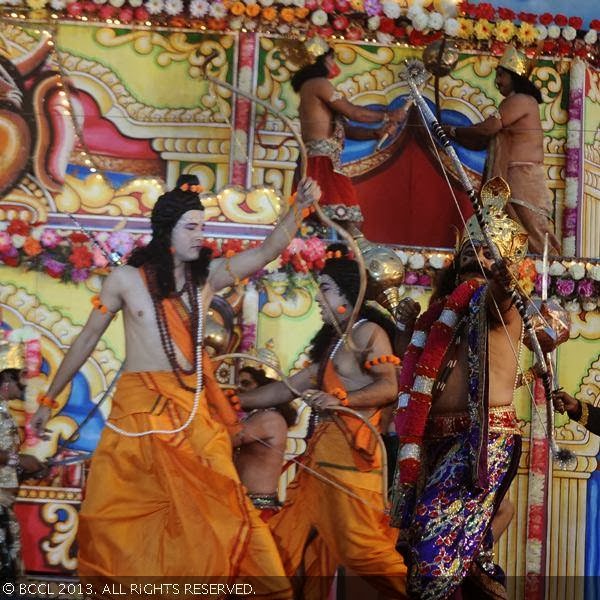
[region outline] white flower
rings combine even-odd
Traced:
[[[600,281],[600,264],[595,264],[597,265],[593,265],[588,268],[589,275],[592,279],[596,281]]]
[[[585,277],[585,271],[586,273],[585,265],[581,263],[574,263],[569,267],[568,271],[571,275],[574,280],[580,280]]]
[[[196,18],[200,18],[205,16],[208,12],[210,6],[207,0],[192,0],[189,7],[189,11],[191,16]]]
[[[441,269],[445,266],[446,258],[442,255],[438,254],[434,254],[429,257],[429,264],[435,269]]]
[[[395,252],[398,257],[401,261],[403,265],[406,265],[408,261],[408,254],[405,252],[401,250],[395,250]]]
[[[385,16],[391,19],[396,19],[400,17],[401,13],[400,5],[396,2],[387,0],[382,3],[383,13],[384,11]]]
[[[589,312],[595,311],[598,306],[597,301],[593,299],[584,299],[582,303],[582,308],[584,311]]]
[[[425,260],[424,256],[418,253],[413,253],[415,254],[410,255],[408,259],[408,264],[410,268],[415,269],[419,269],[423,268],[425,264]]]
[[[430,28],[437,31],[443,28],[444,23],[444,19],[442,15],[438,12],[433,11],[429,15],[428,23]]]
[[[290,6],[291,4],[291,0],[279,0],[280,3],[284,6]]]
[[[149,14],[158,14],[162,12],[164,4],[162,0],[146,0],[145,7]]]
[[[233,30],[239,30],[242,28],[243,24],[243,17],[237,16],[239,17],[234,17],[230,19],[229,23],[229,27]]]
[[[45,228],[42,224],[41,226],[36,227],[31,230],[30,235],[32,238],[38,241],[40,240]]]
[[[217,19],[221,19],[225,18],[227,14],[227,10],[224,5],[220,2],[216,2],[211,5],[209,11],[210,16]]]
[[[576,38],[577,34],[577,33],[576,29],[569,25],[568,25],[563,28],[562,33],[563,38],[568,41],[572,41]]]
[[[535,26],[538,41],[539,40],[545,40],[548,36],[548,30],[545,25],[539,24]]]
[[[11,240],[12,238],[12,243],[15,248],[19,249],[23,247],[26,240],[26,237],[18,234],[13,234]]]
[[[129,0],[129,5],[134,8],[138,8],[139,7],[143,4],[143,0]]]
[[[277,30],[279,34],[285,35],[289,33],[291,28],[290,27],[288,24],[284,23],[279,25],[278,24]]]
[[[296,7],[303,8],[305,5],[305,0],[293,0],[292,4]]]
[[[407,18],[411,20],[412,22],[417,16],[418,15],[424,15],[425,13],[423,9],[419,4],[415,3],[413,3],[411,7],[408,9],[407,14]]]
[[[576,298],[572,300],[566,301],[564,304],[564,308],[569,312],[575,313],[579,313],[581,311],[581,307],[579,302]]]
[[[540,274],[543,272],[543,261],[538,259],[534,262],[536,271],[539,275]]]
[[[563,274],[566,270],[566,267],[559,261],[555,261],[550,265],[549,270],[549,274],[553,276],[559,276]]]
[[[445,21],[444,30],[446,34],[452,37],[457,35],[460,29],[460,26],[458,20],[454,18],[450,18]]]
[[[59,11],[63,10],[66,6],[67,4],[66,0],[50,0],[50,5],[53,10]]]
[[[440,11],[444,17],[448,18],[452,18],[457,16],[458,12],[458,2],[455,0],[442,0],[440,4]]]
[[[575,236],[564,236],[562,242],[563,256],[575,256]]]
[[[259,0],[259,3],[264,7],[268,7],[272,5],[274,1],[275,0]]]
[[[257,27],[258,23],[256,20],[252,19],[247,19],[244,24],[245,28],[249,31],[254,31]]]
[[[368,19],[367,23],[368,29],[372,31],[377,31],[375,30],[379,29],[380,23],[380,17],[378,16],[373,16]]]
[[[429,21],[427,14],[422,12],[417,14],[412,21],[414,29],[418,31],[422,31],[426,29],[428,25]]]
[[[114,7],[119,8],[123,6],[125,2],[125,0],[109,0],[110,5],[111,5]]]
[[[317,9],[319,10],[314,11],[311,17],[311,22],[316,26],[322,26],[326,24],[328,20],[328,16],[326,12],[321,9]]]
[[[393,43],[394,39],[392,35],[390,34],[379,31],[377,31],[375,35],[376,35],[376,38],[379,43],[388,45]]]
[[[557,39],[560,37],[561,31],[559,26],[555,24],[551,24],[548,28],[548,36],[552,39]]]
[[[174,16],[180,14],[183,10],[184,6],[183,4],[183,0],[165,0],[165,10],[169,15]]]
[[[598,39],[597,31],[593,29],[591,29],[585,34],[584,38],[584,42],[589,45],[592,45],[596,43]]]

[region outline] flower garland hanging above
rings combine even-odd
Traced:
[[[107,273],[108,261],[107,256],[117,252],[125,261],[133,249],[150,241],[150,234],[135,234],[124,231],[96,233],[95,240],[103,248],[104,252],[84,234],[19,220],[0,222],[0,264],[43,272],[61,281],[77,283],[84,282],[94,273]],[[548,294],[572,312],[597,310],[600,302],[600,260],[564,258],[550,261]],[[319,238],[295,238],[281,256],[255,275],[255,281],[284,272],[290,278],[301,278],[323,267],[327,242]],[[438,250],[407,250],[396,246],[395,251],[406,268],[404,285],[430,288],[439,270],[448,266],[453,258],[451,253]],[[542,261],[527,258],[521,262],[515,275],[522,290],[527,294],[541,294],[541,281]],[[212,249],[214,257],[231,256],[242,250],[258,245],[260,241],[252,240],[207,238],[203,244]]]
[[[444,34],[461,42],[463,47],[476,48],[501,54],[505,44],[512,43],[535,52],[542,43],[542,53],[551,56],[578,56],[598,65],[600,61],[599,37],[600,19],[593,19],[586,31],[582,17],[547,12],[539,15],[500,7],[496,8],[489,3],[448,0],[434,5],[430,0],[411,0],[407,10],[394,0],[239,0],[51,0],[0,0],[0,6],[6,6],[8,15],[14,18],[27,17],[38,20],[63,18],[87,21],[101,21],[113,25],[131,24],[214,31],[259,31],[277,34],[298,36],[318,34],[324,37],[338,37],[342,39],[374,41],[385,44],[400,42],[418,46],[425,45]]]

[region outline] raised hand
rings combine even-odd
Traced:
[[[296,202],[299,208],[301,209],[310,207],[313,203],[318,201],[321,196],[321,189],[316,181],[308,177],[301,180],[298,186],[297,191]]]

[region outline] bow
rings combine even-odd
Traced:
[[[405,77],[410,89],[411,95],[419,109],[426,126],[431,130],[457,170],[462,187],[468,196],[487,245],[497,266],[505,273],[509,272],[505,261],[492,239],[483,215],[483,205],[480,198],[446,134],[424,99],[417,85],[419,79],[423,77],[424,67],[413,62],[406,70]],[[531,319],[521,294],[515,288],[506,288],[505,291],[510,295],[511,299],[518,311],[523,323],[524,329],[529,337],[532,349],[541,369],[541,377],[547,402],[552,406],[552,379],[546,362],[546,358],[535,333]],[[566,452],[558,447],[553,436],[549,436],[554,457],[558,457]],[[553,424],[548,424],[549,428]]]
[[[261,106],[282,120],[291,132],[298,145],[300,154],[300,168],[301,178],[305,178],[307,171],[307,154],[306,147],[300,135],[296,130],[291,119],[267,102],[250,93],[243,90],[238,87],[209,75],[207,71],[208,66],[218,54],[214,52],[207,56],[202,65],[205,79],[216,85],[226,89]],[[349,232],[329,218],[323,211],[318,202],[314,204],[315,210],[317,215],[326,226],[334,230],[340,238],[344,239],[352,250],[359,269],[360,280],[358,296],[343,335],[346,340],[356,320],[365,297],[367,282],[366,267],[359,247]]]

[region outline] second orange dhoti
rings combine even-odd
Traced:
[[[310,600],[326,598],[326,590],[338,565],[343,565],[351,569],[389,597],[405,599],[406,566],[394,547],[398,532],[391,527],[384,511],[382,487],[381,454],[376,450],[374,467],[368,471],[358,470],[353,452],[342,429],[332,420],[319,425],[310,441],[304,464],[325,477],[325,482],[302,468],[288,489],[286,501],[282,510],[268,521],[281,552],[286,573],[290,576],[303,569],[310,579],[314,576],[318,581],[306,581],[301,597]]]
[[[217,578],[227,581],[240,580],[251,582],[256,595],[272,598],[290,598],[291,592],[278,552],[268,527],[248,500],[233,465],[230,436],[225,427],[210,415],[206,392],[202,392],[196,417],[185,430],[176,434],[128,437],[106,428],[94,455],[80,518],[79,535],[79,574],[83,576],[114,577],[138,576]],[[137,432],[152,429],[173,429],[185,422],[192,408],[193,394],[180,387],[173,373],[167,372],[124,373],[118,384],[109,421],[126,431]]]

